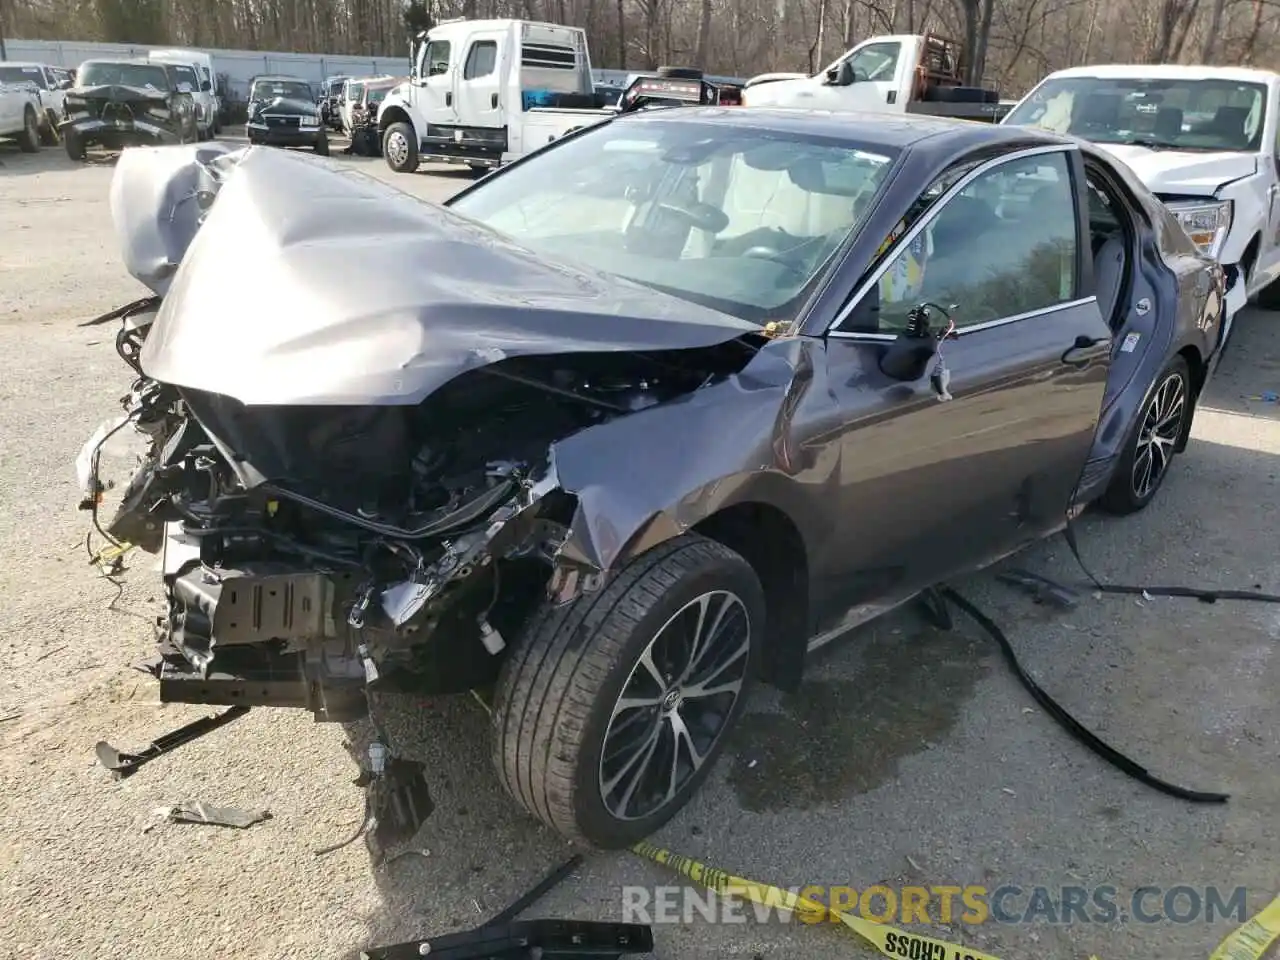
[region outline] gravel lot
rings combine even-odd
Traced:
[[[0,351],[12,360],[0,385],[0,718],[0,957],[258,958],[350,956],[363,945],[474,925],[503,906],[569,853],[553,836],[514,810],[488,768],[482,710],[471,701],[397,702],[393,728],[408,750],[431,763],[438,810],[415,841],[422,853],[374,870],[360,843],[319,859],[311,851],[344,838],[361,818],[361,799],[344,742],[362,731],[311,723],[309,715],[262,710],[118,783],[93,762],[93,743],[104,738],[127,749],[206,711],[160,706],[148,679],[127,667],[150,653],[150,620],[159,610],[158,577],[148,556],[137,559],[120,596],[85,563],[86,515],[77,512],[72,458],[128,384],[107,328],[77,328],[76,323],[143,294],[119,264],[107,208],[110,162],[72,165],[59,148],[28,156],[0,145]],[[656,841],[742,875],[779,884],[1080,884],[1248,887],[1251,914],[1280,888],[1280,837],[1270,816],[1280,805],[1280,617],[1275,606],[1091,597],[1070,613],[1038,607],[986,573],[958,586],[1000,621],[1040,683],[1094,730],[1171,781],[1232,793],[1229,805],[1198,807],[1155,794],[1086,753],[1033,705],[984,636],[967,626],[944,635],[906,611],[866,628],[822,654],[799,698],[761,693],[707,789]],[[1150,511],[1123,521],[1086,517],[1080,528],[1084,553],[1101,578],[1280,589],[1276,484],[1280,407],[1245,398],[1280,386],[1275,315],[1249,311],[1198,415],[1194,441]],[[1004,957],[1205,957],[1234,923],[935,926],[934,932]],[[839,929],[697,924],[658,927],[659,957],[846,957],[864,949]],[[620,915],[621,885],[673,883],[669,874],[628,854],[597,855],[532,913],[602,920]],[[159,823],[155,808],[186,799],[272,810],[274,819],[244,831]],[[394,177],[379,160],[343,159],[426,199],[441,200],[469,180],[463,172]],[[1021,564],[1077,583],[1081,576],[1058,539],[1020,557]]]

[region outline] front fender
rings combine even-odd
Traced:
[[[576,498],[576,510],[558,557],[572,565],[607,574],[642,552],[685,532],[713,514],[739,503],[766,503],[784,512],[796,525],[807,548],[821,537],[822,522],[817,509],[838,479],[838,454],[833,447],[798,448],[792,430],[795,411],[814,388],[813,340],[798,338],[767,343],[741,372],[680,399],[588,429],[552,446],[549,482]]]
[[[129,149],[120,154],[110,188],[110,207],[123,259],[130,274],[159,296],[164,296],[187,250],[202,222],[204,211],[247,148],[216,141],[199,144]],[[69,121],[63,128],[81,129],[77,121]]]

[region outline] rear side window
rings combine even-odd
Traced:
[[[464,69],[463,79],[474,79],[484,77],[492,74],[496,66],[497,52],[497,42],[490,40],[482,40],[472,44],[468,54]]]

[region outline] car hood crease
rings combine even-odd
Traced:
[[[248,404],[415,404],[461,372],[511,357],[608,351],[641,351],[709,347],[760,329],[753,324],[609,274],[543,259],[482,225],[335,164],[264,148],[249,148],[222,185],[210,213],[187,249],[140,357],[145,373],[162,382],[229,396]]]

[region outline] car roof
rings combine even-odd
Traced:
[[[295,82],[307,84],[311,82],[301,77],[282,75],[262,75],[253,78],[254,83],[259,81],[282,82]]]
[[[144,58],[114,57],[99,57],[85,60],[81,62],[80,67],[89,64],[116,64],[143,65],[164,68],[176,65],[159,61]]]
[[[1046,79],[1072,78],[1127,79],[1192,80],[1223,80],[1233,82],[1269,83],[1278,79],[1276,71],[1251,68],[1196,65],[1157,64],[1102,64],[1069,68],[1051,73]]]
[[[744,128],[781,134],[804,134],[848,141],[863,147],[873,145],[902,150],[926,140],[934,141],[933,146],[945,141],[957,149],[986,144],[1041,142],[1046,145],[1074,143],[1070,140],[1047,131],[964,120],[914,115],[896,115],[803,109],[754,107],[674,107],[646,110],[620,116],[619,121],[698,122],[740,130]]]

